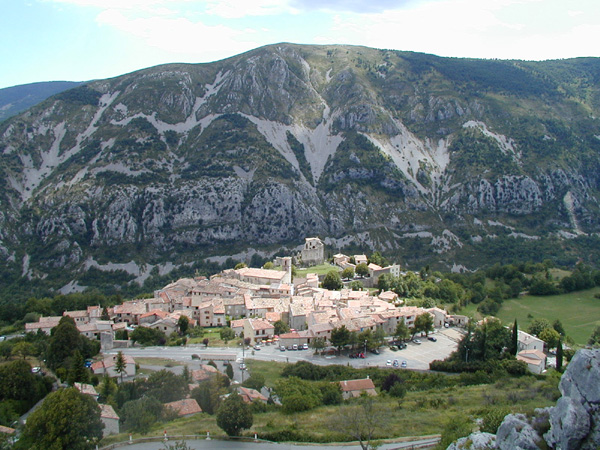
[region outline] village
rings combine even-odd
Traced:
[[[403,321],[408,329],[413,329],[418,316],[427,312],[431,317],[434,330],[449,327],[465,328],[468,320],[467,316],[450,314],[443,309],[408,306],[391,290],[374,295],[368,290],[329,290],[321,287],[318,275],[310,273],[304,278],[292,278],[292,257],[283,257],[274,262],[281,270],[245,267],[226,270],[209,278],[201,277],[180,279],[154,292],[153,298],[131,300],[107,309],[108,320],[102,320],[102,308],[95,306],[79,311],[65,311],[63,315],[73,318],[80,333],[91,339],[100,340],[102,352],[129,347],[132,342],[115,339],[116,332],[141,326],[159,330],[168,336],[177,331],[179,318],[186,315],[191,327],[198,326],[206,328],[229,326],[237,336],[243,336],[251,346],[275,342],[285,348],[312,347],[315,339],[322,339],[326,345],[330,343],[332,330],[344,326],[350,333],[381,330],[385,336],[393,336],[399,324]],[[295,259],[307,266],[322,264],[324,260],[324,245],[319,238],[307,238],[304,247]],[[378,277],[385,273],[400,275],[400,267],[396,265],[385,267],[368,264],[369,274],[363,281],[370,286],[376,286]],[[26,332],[44,332],[49,334],[62,317],[40,317],[38,322],[26,324]],[[519,330],[520,351],[544,350],[543,341]],[[525,353],[520,357],[532,367],[533,371],[540,373],[545,367],[539,355]],[[351,265],[349,255],[335,254],[333,262],[341,270]],[[290,332],[275,335],[275,324],[280,320],[289,326]],[[367,262],[366,255],[354,255],[352,259],[356,265]]]
[[[433,359],[443,359],[456,349],[468,320],[466,316],[450,314],[443,309],[408,306],[393,291],[354,290],[344,287],[339,290],[324,289],[318,275],[309,272],[305,277],[292,277],[292,263],[299,263],[308,266],[322,264],[324,260],[324,244],[317,238],[307,238],[303,249],[297,256],[278,258],[273,262],[280,270],[245,267],[225,270],[213,276],[180,279],[154,292],[153,298],[135,299],[107,309],[95,306],[79,311],[65,311],[63,315],[73,319],[79,332],[88,338],[100,341],[103,356],[88,364],[92,372],[99,376],[106,375],[122,381],[136,376],[135,347],[130,339],[116,339],[125,330],[132,331],[139,327],[159,330],[167,336],[177,333],[181,316],[186,317],[190,327],[217,328],[230,327],[242,345],[241,350],[248,349],[254,357],[265,360],[295,362],[303,360],[318,364],[338,363],[341,361],[322,358],[328,347],[333,354],[332,331],[344,327],[351,333],[373,332],[385,336],[384,343],[399,343],[393,340],[398,326],[402,321],[409,330],[414,330],[417,317],[426,313],[430,318],[432,335],[423,347],[413,332],[410,348],[402,354],[410,361],[410,368],[425,370]],[[209,359],[229,364],[237,360],[236,374],[243,381],[244,360],[239,358],[239,349],[214,349],[203,357],[198,356],[197,345],[174,348],[169,357],[188,361],[192,383],[200,383],[220,372],[216,365],[206,364]],[[537,338],[519,330],[519,359],[526,362],[531,372],[540,373],[545,369],[544,343]],[[371,379],[344,380],[340,386],[344,396],[360,396],[363,392],[372,395],[375,391]],[[374,348],[367,364],[352,360],[353,367],[392,365],[389,349],[407,348],[405,344],[383,348],[382,355]],[[376,286],[378,277],[387,272],[397,277],[401,272],[398,265],[383,267],[368,263],[368,274],[362,280],[366,286]],[[41,317],[38,322],[26,323],[26,332],[50,334],[62,317]],[[101,405],[105,435],[119,433],[119,418],[110,405]],[[203,411],[194,399],[186,398],[166,405],[183,417]],[[367,263],[367,256],[335,254],[332,261],[341,271],[348,267]],[[268,393],[238,386],[238,393],[247,402],[266,402]],[[97,399],[98,395],[92,385],[75,383],[76,389]],[[284,322],[290,330],[276,335],[276,322]],[[306,350],[310,348],[322,350],[320,359],[312,352],[289,352],[285,350]],[[367,351],[366,342],[364,350],[347,356],[364,358]],[[399,367],[399,360],[394,358],[393,367]],[[436,344],[436,336],[444,342]],[[401,368],[408,367],[404,359]]]
[[[330,342],[332,329],[344,326],[351,332],[382,329],[387,337],[393,335],[399,323],[403,321],[410,330],[417,316],[426,312],[431,314],[435,329],[451,325],[464,326],[467,320],[465,316],[451,315],[439,308],[424,308],[405,306],[394,292],[388,291],[373,296],[369,290],[357,291],[345,288],[336,291],[321,288],[318,275],[309,273],[306,278],[292,278],[292,256],[274,261],[282,270],[244,267],[236,269],[229,269],[211,277],[182,278],[154,292],[154,298],[131,300],[107,309],[108,320],[102,320],[102,307],[93,306],[81,311],[65,311],[63,315],[73,318],[80,333],[91,339],[101,340],[103,352],[130,345],[115,339],[117,331],[140,326],[160,330],[168,336],[177,330],[179,317],[187,316],[190,326],[217,327],[230,326],[237,336],[249,337],[252,346],[275,338],[274,323],[282,320],[293,331],[277,336],[280,346],[309,345],[318,337]],[[317,238],[307,238],[301,257],[305,265],[321,264],[324,260],[324,244]],[[400,274],[400,268],[396,265],[383,268],[369,263],[369,275],[362,281],[371,286],[376,285],[378,277],[384,273]],[[26,332],[42,331],[48,334],[58,323],[61,317],[40,317],[38,322],[26,324]],[[351,265],[349,255],[334,255],[334,262],[341,270]],[[356,265],[367,262],[366,255],[353,255]]]

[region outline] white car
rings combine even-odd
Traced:
[[[392,364],[392,360],[390,360],[388,359],[386,363],[386,366],[391,366]]]
[[[245,370],[246,368],[246,367],[245,363],[240,363],[239,367],[241,371],[242,370]]]

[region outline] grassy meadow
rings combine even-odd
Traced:
[[[512,324],[516,317],[520,329],[525,329],[534,318],[546,318],[552,323],[556,318],[560,320],[567,334],[579,345],[585,345],[594,329],[600,325],[600,299],[594,298],[594,294],[600,293],[600,286],[589,290],[551,296],[531,296],[527,295],[516,299],[505,300],[497,316],[506,324]]]
[[[403,399],[397,399],[382,393],[376,397],[377,408],[386,412],[384,420],[376,434],[376,439],[392,439],[440,434],[446,423],[458,415],[470,417],[473,421],[484,416],[491,411],[532,413],[535,408],[554,405],[558,396],[557,377],[536,378],[532,375],[518,378],[505,378],[491,384],[452,387],[413,392],[409,391]],[[335,430],[332,423],[338,414],[340,406],[322,406],[302,413],[284,414],[277,406],[268,406],[264,412],[254,413],[254,423],[251,429],[245,431],[244,435],[253,436],[256,432],[258,437],[276,441],[278,436],[284,436],[307,442],[333,442],[350,441],[349,437]],[[213,437],[225,435],[218,427],[215,417],[203,413],[195,416],[155,425],[147,436],[162,436],[165,429],[171,435],[205,435],[208,430]],[[265,376],[268,386],[273,386],[285,364],[277,364],[248,360],[249,371],[257,371]],[[104,445],[127,440],[129,435],[123,434],[102,440]],[[349,400],[345,404],[351,404],[357,400]],[[142,436],[134,434],[134,439]]]

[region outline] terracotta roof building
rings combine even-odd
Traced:
[[[340,381],[340,387],[342,391],[342,395],[344,399],[360,397],[362,393],[366,393],[367,395],[376,396],[377,394],[375,387],[372,380],[368,378],[364,379]]]
[[[171,409],[177,413],[179,417],[188,417],[202,412],[201,408],[195,399],[185,399],[181,400],[164,404],[164,406]]]

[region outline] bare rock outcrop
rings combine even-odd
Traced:
[[[561,379],[559,389],[562,395],[555,406],[550,408],[537,409],[531,418],[521,414],[511,414],[506,416],[495,436],[488,433],[473,433],[467,437],[458,440],[449,446],[448,450],[468,449],[473,450],[495,449],[506,450],[537,450],[545,447],[557,450],[597,450],[600,446],[600,349],[586,349],[577,351]]]

